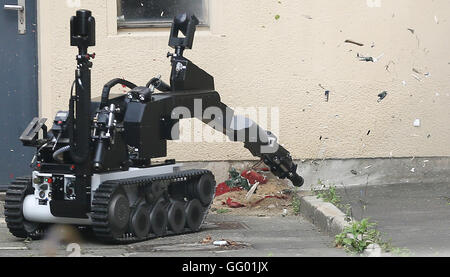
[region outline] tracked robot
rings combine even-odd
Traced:
[[[125,243],[136,242],[158,237],[199,231],[214,198],[216,182],[212,173],[207,170],[185,170],[173,160],[155,163],[154,159],[167,157],[167,141],[179,139],[179,122],[182,117],[174,112],[180,107],[189,114],[225,134],[232,141],[241,142],[255,157],[259,157],[277,177],[291,180],[294,186],[303,186],[303,179],[297,173],[297,166],[286,149],[278,144],[276,137],[250,120],[239,116],[222,102],[219,93],[215,91],[213,77],[183,56],[185,50],[192,48],[196,26],[200,23],[194,15],[182,14],[174,18],[171,30],[169,45],[175,51],[168,54],[172,67],[169,85],[159,77],[153,78],[144,86],[138,86],[124,79],[115,79],[105,84],[100,98],[91,99],[91,73],[93,54],[88,54],[88,47],[95,45],[95,20],[89,10],[79,10],[71,19],[71,45],[78,47],[77,66],[71,92],[69,110],[58,112],[50,128],[46,126],[47,119],[34,118],[20,138],[24,146],[37,148],[32,163],[32,177],[17,178],[10,186],[6,194],[5,213],[7,226],[15,237],[40,239],[50,224],[68,224],[92,230],[97,238],[108,243]],[[111,90],[116,84],[129,88],[128,93],[121,95],[110,95]],[[214,110],[206,119],[203,111]],[[202,109],[200,114],[195,111],[196,107]]]

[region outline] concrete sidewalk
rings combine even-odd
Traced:
[[[414,256],[450,256],[450,183],[437,183],[435,184],[410,184],[367,186],[353,186],[338,190],[344,204],[350,204],[352,208],[352,215],[357,221],[367,217],[373,222],[378,223],[378,229],[386,240],[391,239],[394,247],[407,247]]]

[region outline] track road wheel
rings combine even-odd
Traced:
[[[195,232],[199,230],[203,220],[203,208],[199,200],[197,199],[193,199],[187,203],[185,211],[186,211],[186,226],[190,229]]]
[[[195,189],[196,195],[200,201],[203,206],[209,206],[212,200],[213,200],[215,189],[216,184],[214,178],[212,174],[204,174],[195,185]]]
[[[159,201],[153,207],[150,214],[150,218],[151,232],[155,234],[155,235],[159,237],[165,235],[167,230],[168,218],[166,207],[164,201]]]
[[[121,238],[128,229],[128,224],[130,220],[130,210],[129,201],[125,193],[119,190],[115,194],[111,199],[108,209],[108,220],[110,225],[111,232],[115,238]]]
[[[150,229],[150,207],[144,204],[142,204],[137,207],[131,219],[131,225],[132,231],[135,236],[140,239],[144,239],[145,238],[149,235]]]
[[[168,215],[168,221],[170,229],[176,234],[178,234],[182,232],[183,231],[186,224],[186,215],[184,205],[182,202],[178,201],[173,201],[170,206],[169,208]]]

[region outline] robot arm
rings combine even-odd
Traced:
[[[194,15],[181,14],[175,18],[168,45],[175,49],[175,53],[167,55],[171,58],[172,69],[170,81],[170,85],[164,83],[158,78],[154,78],[146,85],[151,87],[153,92],[155,88],[161,87],[164,89],[158,89],[164,93],[153,94],[152,101],[148,104],[153,106],[154,111],[159,109],[156,107],[163,107],[164,113],[172,113],[178,106],[189,110],[190,117],[194,117],[229,137],[231,141],[243,142],[245,148],[249,150],[253,156],[258,157],[266,164],[277,177],[291,180],[294,185],[298,187],[302,186],[305,180],[297,174],[297,167],[288,151],[278,143],[277,137],[270,132],[265,130],[249,119],[235,114],[234,110],[230,108],[220,100],[220,96],[214,89],[214,78],[183,56],[184,50],[192,48],[195,31],[198,21]],[[208,109],[210,116],[203,116]],[[184,37],[178,37],[179,32],[183,33]],[[168,130],[171,126],[164,126],[163,129]],[[137,89],[145,92],[147,88]],[[136,97],[143,99],[147,97]],[[200,108],[197,103],[201,103]],[[145,138],[141,140],[148,141]]]
[[[304,183],[303,178],[297,174],[297,165],[294,163],[290,154],[284,147],[279,144],[276,136],[269,131],[267,131],[262,128],[252,120],[235,114],[236,113],[223,102],[217,103],[223,117],[215,115],[214,119],[201,119],[204,123],[209,125],[215,129],[219,129],[233,141],[244,143],[244,147],[250,151],[253,156],[258,157],[268,166],[274,175],[282,179],[288,179],[297,187],[301,187]]]

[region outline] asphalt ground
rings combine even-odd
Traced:
[[[333,257],[346,256],[345,252],[341,249],[334,248],[333,239],[322,233],[313,225],[301,217],[284,217],[280,216],[272,217],[258,217],[223,215],[209,215],[202,231],[196,233],[155,239],[144,242],[127,245],[105,245],[98,243],[92,235],[82,234],[82,243],[79,243],[79,254],[86,257],[213,257]],[[68,248],[68,244],[53,244],[51,239],[27,242],[22,239],[15,238],[9,233],[3,218],[0,218],[0,256],[26,257],[43,256],[66,256],[77,254],[77,245],[72,245]],[[226,240],[232,242],[231,246],[224,247],[214,246],[213,241]],[[211,241],[207,243],[200,242],[207,241],[210,236]]]
[[[371,186],[357,186],[347,187],[337,190],[342,199],[342,204],[348,204],[352,207],[351,211],[354,219],[359,220],[369,218],[371,222],[377,223],[377,229],[382,233],[385,240],[391,240],[392,245],[396,247],[407,248],[413,256],[429,257],[440,256],[450,257],[450,183],[437,183],[433,184],[406,184]]]

